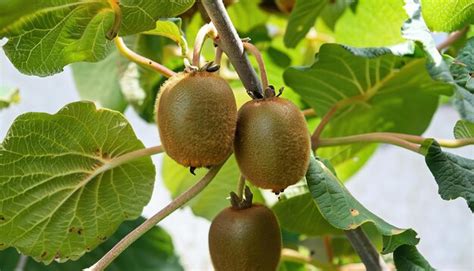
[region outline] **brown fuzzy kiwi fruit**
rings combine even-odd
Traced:
[[[211,224],[209,235],[209,249],[213,265],[216,271],[241,271],[246,270],[275,271],[278,266],[280,258],[282,246],[280,228],[277,220],[274,214],[268,207],[261,205],[253,204],[248,208],[240,209],[233,207],[226,208],[218,214]]]
[[[243,175],[252,183],[260,188],[271,189],[276,193],[282,192],[288,186],[296,183],[304,177],[308,167],[311,148],[310,136],[306,124],[305,118],[298,108],[291,102],[285,99],[277,97],[271,97],[249,101],[240,108],[238,115],[236,137],[234,143],[234,149],[236,160]]]
[[[276,0],[276,4],[279,10],[285,13],[290,14],[293,9],[295,5],[296,1],[297,0]]]
[[[180,164],[190,168],[208,167],[220,164],[230,155],[235,134],[237,113],[236,103],[233,92],[229,85],[225,80],[214,73],[205,71],[182,72],[169,79],[161,88],[156,107],[156,117],[162,145],[169,156]]]

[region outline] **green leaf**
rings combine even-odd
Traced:
[[[189,204],[194,214],[201,217],[211,220],[223,209],[230,206],[229,193],[236,190],[238,181],[240,177],[239,169],[233,155],[222,168],[214,179],[205,189],[205,190],[195,197]],[[201,179],[206,173],[207,169],[196,169],[196,177],[190,173],[188,168],[183,167],[167,156],[165,156],[162,169],[163,179],[165,185],[170,192],[173,198],[177,197]],[[252,190],[254,202],[264,203],[264,200],[259,190],[247,183]]]
[[[19,89],[13,89],[4,87],[0,87],[0,110],[8,107],[12,104],[17,104],[20,100],[20,98]]]
[[[118,166],[113,166],[114,158],[144,148],[125,118],[119,113],[104,109],[97,109],[91,102],[76,102],[67,105],[54,115],[43,113],[29,113],[19,116],[14,122],[0,148],[0,248],[14,247],[22,253],[48,264],[55,259],[62,261],[70,259],[75,260],[110,237],[124,220],[137,218],[150,199],[155,179],[155,170],[150,157],[143,157]]]
[[[438,192],[443,200],[450,200],[462,197],[466,200],[471,211],[474,211],[474,160],[468,159],[449,153],[442,151],[438,143],[434,139],[432,143],[429,147],[425,159],[426,163],[433,175],[439,187]]]
[[[120,7],[123,13],[123,17],[119,35],[124,36],[138,33],[156,28],[156,21],[161,18],[171,18],[183,13],[193,6],[196,0],[188,0],[172,1],[168,0],[148,1],[126,0],[120,0]]]
[[[392,55],[388,49],[382,53],[379,49],[375,52],[369,49],[361,50],[348,49],[337,44],[328,44],[322,46],[314,64],[309,67],[291,67],[284,71],[284,81],[294,90],[314,109],[319,116],[326,114],[330,108],[339,103],[342,107],[325,128],[321,138],[326,138],[373,132],[395,132],[415,134],[422,134],[428,126],[434,113],[438,106],[439,94],[450,94],[452,90],[451,85],[445,83],[434,81],[425,69],[425,63],[423,59],[409,61],[403,57]],[[320,148],[318,152],[321,157],[328,158],[337,167],[344,163],[348,170],[345,174],[338,171],[342,179],[346,179],[367,161],[375,149],[376,145],[362,144],[354,144],[346,146]],[[373,58],[363,57],[359,55],[380,55]]]
[[[359,0],[355,11],[351,9],[346,9],[343,15],[339,19],[335,27],[335,36],[338,43],[359,47],[377,47],[397,44],[404,41],[400,32],[400,28],[407,16],[403,9],[403,0],[387,0],[383,1],[375,0]]]
[[[144,32],[143,34],[149,35],[153,35],[162,36],[170,39],[177,43],[180,47],[183,56],[186,56],[188,47],[186,39],[185,39],[181,30],[181,23],[182,25],[181,19],[177,18],[171,18],[173,19],[161,20],[157,21],[155,29]]]
[[[310,28],[314,26],[316,19],[326,6],[328,2],[327,0],[296,0],[296,3],[290,15],[285,33],[284,40],[286,46],[292,48],[296,46],[306,35],[310,29]]]
[[[8,41],[4,48],[6,55],[19,71],[26,74],[45,76],[60,72],[68,64],[82,61],[95,62],[103,59],[107,56],[112,43],[106,39],[106,33],[111,29],[114,22],[114,12],[107,0],[88,1],[72,0],[55,1],[51,0],[43,1],[16,0],[0,2],[0,38],[7,37]],[[155,28],[155,20],[163,16],[167,17],[181,13],[193,4],[193,0],[182,1],[178,3],[174,1],[145,1],[125,0],[120,2],[123,15],[120,36],[128,35]]]
[[[402,245],[395,250],[393,254],[394,262],[397,270],[412,271],[433,271],[435,270],[418,251],[415,246],[406,245]]]
[[[451,65],[450,70],[454,80],[458,85],[466,89],[472,93],[474,93],[474,38],[470,38],[466,43],[465,48],[461,49],[458,55]]]
[[[464,120],[459,120],[456,124],[454,128],[454,135],[456,139],[469,138],[474,138],[474,123]]]
[[[107,269],[109,271],[117,271],[124,270],[133,271],[172,270],[184,270],[179,262],[179,258],[175,255],[174,248],[171,237],[167,232],[160,227],[156,226],[146,233],[136,241],[115,259]],[[43,271],[82,270],[91,266],[110,250],[111,248],[130,232],[146,220],[141,218],[134,221],[128,221],[120,225],[116,233],[107,241],[77,261],[71,261],[64,263],[60,263],[54,262],[47,266],[30,259],[27,260],[24,270],[33,271]],[[14,271],[20,256],[12,247],[0,253],[0,260],[2,271]]]
[[[331,234],[342,234],[342,231],[339,230],[330,225],[323,217],[319,211],[315,203],[312,199],[311,194],[307,192],[304,192],[294,196],[287,198],[280,199],[272,208],[280,223],[280,226],[288,231],[311,236],[317,236]]]
[[[102,107],[122,112],[127,108],[127,103],[122,93],[119,81],[127,67],[128,61],[123,57],[114,49],[112,53],[103,60],[97,63],[88,63],[84,62],[71,64],[74,79],[76,84],[77,90],[81,99],[90,100],[96,102]]]
[[[306,177],[310,192],[322,215],[331,225],[339,229],[346,230],[354,229],[368,222],[373,223],[379,232],[383,237],[383,254],[392,252],[398,247],[405,244],[415,245],[420,241],[416,237],[416,232],[410,229],[401,229],[393,226],[383,220],[368,210],[352,196],[345,187],[321,161],[311,157],[310,163]]]
[[[423,11],[423,16],[431,30],[436,31],[450,32],[461,28],[467,24],[474,23],[474,2],[471,0],[421,0]]]
[[[228,7],[228,13],[230,17],[232,22],[237,30],[241,33],[246,33],[250,31],[257,26],[265,24],[269,16],[265,13],[258,7],[259,1],[251,0],[239,0],[239,1]]]

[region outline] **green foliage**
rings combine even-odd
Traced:
[[[376,0],[359,0],[355,9],[346,9],[344,13],[335,26],[335,37],[337,42],[347,45],[359,47],[372,47],[392,45],[400,43],[404,41],[400,32],[400,27],[407,17],[403,8],[404,0],[386,0],[382,1]]]
[[[174,41],[180,46],[183,57],[186,55],[188,47],[186,39],[185,39],[181,30],[181,23],[182,25],[181,19],[177,18],[173,18],[175,19],[162,20],[156,21],[156,27],[152,30],[144,32],[143,34],[160,36],[168,38]]]
[[[189,204],[195,215],[211,220],[223,209],[230,206],[229,195],[231,191],[235,192],[240,175],[237,164],[233,155],[222,168],[209,186],[201,193],[192,200]],[[196,175],[192,175],[187,168],[183,167],[167,156],[165,156],[162,170],[164,183],[174,199],[189,188],[205,175],[207,169],[196,169]],[[264,200],[259,190],[249,185],[254,196],[254,202],[264,203]]]
[[[457,122],[454,128],[454,135],[456,139],[469,138],[474,138],[474,123],[465,120],[461,120]]]
[[[148,271],[157,270],[178,271],[183,270],[178,258],[175,254],[174,248],[171,237],[166,231],[159,227],[154,227],[135,242],[110,265],[106,270],[113,271],[127,270],[132,271]],[[133,221],[127,221],[120,225],[117,231],[105,242],[92,251],[86,254],[77,261],[71,261],[64,263],[54,262],[47,266],[30,259],[27,260],[23,270],[32,271],[43,271],[82,270],[92,265],[98,260],[125,236],[139,225],[145,221],[144,217]],[[10,248],[0,253],[0,269],[3,271],[14,271],[21,255],[12,248]]]
[[[433,271],[435,270],[418,251],[415,246],[406,245],[402,245],[395,250],[393,254],[395,266],[396,266],[397,270],[416,271]]]
[[[97,102],[100,106],[115,110],[122,112],[126,109],[127,103],[121,91],[120,83],[120,79],[123,75],[128,63],[126,59],[120,56],[117,50],[113,49],[111,54],[109,55],[103,60],[96,63],[87,63],[85,62],[75,63],[71,66],[78,93],[82,99],[89,100]]]
[[[273,206],[273,210],[278,218],[281,227],[291,232],[294,232],[310,236],[317,236],[329,234],[342,234],[342,232],[329,224],[320,213],[315,203],[312,199],[310,193],[305,192],[298,195],[281,199],[278,203]]]
[[[306,177],[309,189],[314,200],[323,217],[334,227],[343,230],[347,230],[354,229],[366,223],[373,223],[379,232],[383,237],[383,249],[382,253],[388,253],[392,252],[400,246],[406,244],[411,245],[415,245],[420,241],[416,237],[416,232],[410,229],[401,229],[391,225],[368,210],[359,202],[355,199],[325,164],[311,156],[309,168]]]
[[[0,38],[6,37],[10,40],[4,47],[5,52],[17,69],[26,74],[45,76],[60,72],[65,65],[76,62],[85,61],[94,62],[104,59],[109,52],[111,43],[106,37],[107,32],[111,29],[114,22],[114,11],[106,0],[94,1],[65,0],[57,1],[37,1],[33,3],[28,0],[16,0],[12,2],[3,0],[0,4]],[[161,17],[169,17],[182,13],[193,4],[194,0],[187,0],[179,3],[161,0],[159,5],[155,2],[126,0],[121,2],[123,18],[119,34],[123,36],[137,33],[154,28],[156,20]]]
[[[8,107],[12,104],[19,103],[20,99],[19,89],[13,89],[1,86],[0,89],[0,110]]]
[[[453,75],[453,78],[457,85],[464,88],[474,94],[474,37],[467,41],[465,47],[459,51],[458,55],[452,63],[450,67],[451,74]]]
[[[301,39],[303,39],[309,30],[314,24],[316,19],[326,6],[328,2],[327,0],[296,0],[295,6],[289,18],[288,23],[285,34],[284,41],[286,46],[291,48],[296,46]]]
[[[471,0],[421,0],[423,11],[423,17],[432,31],[437,31],[450,32],[461,28],[466,25],[474,22],[474,2]]]
[[[433,140],[429,146],[425,159],[426,163],[433,175],[439,187],[438,191],[441,197],[446,200],[450,200],[462,197],[466,200],[471,211],[474,211],[474,160],[461,157],[450,153],[444,152],[442,150],[437,142]]]
[[[69,259],[76,260],[86,252],[91,250],[110,237],[124,220],[137,218],[150,199],[155,177],[155,169],[149,157],[139,159],[114,167],[113,163],[115,158],[143,147],[125,118],[119,113],[107,110],[97,110],[91,102],[76,102],[66,106],[54,115],[39,113],[29,113],[19,116],[14,122],[0,148],[0,248],[14,247],[22,253],[48,264],[55,259],[65,261]]]

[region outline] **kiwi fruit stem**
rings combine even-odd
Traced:
[[[240,210],[246,209],[252,207],[253,195],[249,187],[245,185],[245,197],[239,197],[235,192],[231,192],[230,194],[230,198],[231,204],[233,209]]]

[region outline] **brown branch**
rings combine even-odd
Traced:
[[[469,26],[467,26],[462,29],[458,31],[452,33],[448,35],[448,36],[444,41],[437,45],[437,47],[436,47],[438,51],[442,51],[442,50],[447,48],[453,44],[458,40],[464,36],[467,32],[469,30]]]

